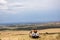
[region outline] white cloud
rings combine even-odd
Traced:
[[[49,10],[50,9],[55,9],[53,10],[58,9],[58,7],[60,3],[58,0],[49,0],[48,3]]]
[[[46,10],[49,9],[47,10],[52,9],[53,9],[57,8],[58,4],[58,0],[36,0],[32,1],[33,0],[24,2],[25,7],[27,8],[34,9]]]
[[[34,8],[42,9],[43,7],[43,9],[48,6],[48,4],[47,6],[48,1],[41,1],[37,0],[36,2],[36,0],[32,1],[33,0],[24,2],[25,7],[27,8],[36,9]]]
[[[56,9],[57,8],[59,4],[58,5],[58,0],[7,0],[9,1],[5,0],[0,0],[0,9],[7,9],[5,10],[7,13],[11,13],[9,12],[14,13],[21,12],[31,10],[49,10]]]
[[[8,4],[8,8],[11,10],[16,10],[25,8],[24,7],[24,5],[23,4],[18,2],[13,2],[15,3],[10,3]]]
[[[9,6],[10,8],[15,10],[16,9],[21,9],[21,8],[25,10],[29,10],[36,9],[46,9],[48,7],[47,3],[48,5],[48,1],[43,1],[39,0],[35,1],[37,0],[29,0],[21,1],[21,2],[17,0],[14,1],[16,2],[9,3]]]
[[[0,3],[7,3],[7,1],[5,0],[0,0]]]
[[[0,14],[1,15],[0,18],[1,18],[1,20],[8,19],[4,21],[7,21],[9,18],[11,18],[10,20],[12,19],[13,16],[13,21],[14,21],[14,17],[16,19],[16,18],[19,18],[21,20],[21,18],[23,18],[23,20],[26,19],[27,22],[27,19],[32,19],[33,18],[34,19],[34,18],[37,18],[38,21],[38,18],[41,19],[42,16],[44,20],[44,15],[46,15],[48,17],[49,15],[53,17],[55,15],[55,13],[57,13],[57,12],[55,12],[54,10],[58,9],[59,7],[58,6],[60,4],[60,2],[58,2],[58,0],[0,0]],[[35,13],[35,12],[37,12]],[[39,15],[37,16],[37,15]],[[40,16],[38,17],[38,16]],[[33,17],[31,18],[31,17]],[[50,11],[51,10],[51,11]],[[19,13],[19,14],[18,13]],[[51,14],[51,15],[50,14]],[[54,14],[54,15],[53,15]],[[58,15],[58,14],[57,14]],[[7,17],[7,18],[6,17]],[[16,21],[17,21],[17,20]]]
[[[58,0],[27,0],[23,1],[25,0],[20,1],[22,0],[18,1],[20,0],[16,0],[10,4],[10,8],[15,10],[16,9],[21,9],[21,8],[25,10],[33,10],[31,9],[38,10],[44,10],[53,9],[57,8]],[[11,1],[12,1],[13,0],[11,0]]]
[[[7,4],[8,2],[5,0],[0,0],[0,9],[8,9]]]
[[[8,6],[8,11],[10,12],[14,12],[15,13],[19,11],[21,12],[22,10],[23,12],[24,6],[23,4],[18,2],[13,2],[15,3],[9,3]]]

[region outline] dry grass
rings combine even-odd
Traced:
[[[37,39],[30,38],[29,35],[29,31],[0,31],[0,40],[60,40],[60,34],[58,33],[50,34],[52,33],[46,33],[48,34],[44,33],[41,33],[40,35],[41,37]]]

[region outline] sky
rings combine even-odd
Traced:
[[[47,22],[60,21],[60,0],[0,0],[0,23],[13,23],[26,22],[24,23],[31,22]]]

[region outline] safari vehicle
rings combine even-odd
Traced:
[[[39,38],[39,34],[35,28],[34,30],[30,31],[29,36],[33,38]]]

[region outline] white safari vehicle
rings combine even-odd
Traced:
[[[34,30],[30,32],[29,35],[30,37],[35,38],[39,38],[39,32],[38,34],[37,30]]]

